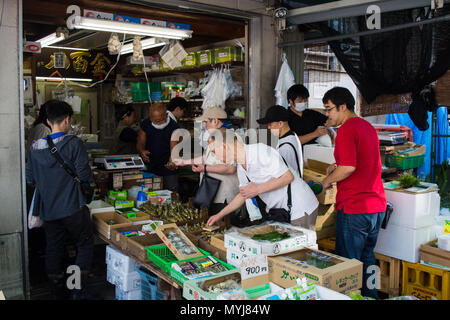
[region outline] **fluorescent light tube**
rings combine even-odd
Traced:
[[[65,78],[47,77],[36,77],[36,80],[43,80],[60,81],[65,81],[63,80],[70,81],[74,81],[89,82],[93,81],[92,79],[82,78]]]
[[[62,49],[68,50],[81,51],[89,51],[89,49],[81,48],[70,47],[56,46],[46,46],[47,48]]]
[[[155,47],[162,46],[166,44],[167,43],[163,41],[159,41],[155,38],[147,38],[142,40],[141,39],[142,50],[143,50]],[[132,53],[133,51],[133,43],[128,43],[121,48],[121,52],[119,52],[123,55],[124,54]]]
[[[42,48],[45,47],[49,46],[57,42],[61,41],[65,39],[64,34],[62,34],[58,37],[55,32],[45,37],[38,40],[36,41],[40,43]]]
[[[75,16],[72,25],[76,29],[85,29],[98,31],[113,32],[154,37],[183,40],[192,36],[192,30],[174,29],[170,28],[123,22],[113,21]]]

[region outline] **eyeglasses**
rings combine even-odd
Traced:
[[[325,108],[325,113],[328,113],[332,110],[336,108],[336,106],[329,108]]]

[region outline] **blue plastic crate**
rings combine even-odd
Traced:
[[[158,278],[156,275],[150,273],[146,270],[139,267],[136,271],[140,274],[141,278],[141,288],[142,300],[163,300],[164,296],[164,293],[158,290],[157,286]]]

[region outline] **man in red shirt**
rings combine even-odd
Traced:
[[[336,137],[334,155],[336,162],[328,168],[327,175],[322,184],[325,189],[330,187],[332,183],[337,183],[336,207],[338,211],[336,223],[336,254],[348,258],[354,258],[363,262],[363,282],[362,295],[378,299],[373,273],[367,267],[375,264],[374,250],[381,225],[385,215],[386,207],[386,201],[384,189],[381,177],[381,164],[378,135],[372,125],[365,120],[357,116],[354,111],[355,100],[348,89],[340,87],[336,87],[326,92],[323,98],[324,105],[328,119],[328,124],[333,127],[340,126]]]

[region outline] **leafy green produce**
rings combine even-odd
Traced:
[[[271,232],[263,234],[258,234],[253,236],[252,238],[253,240],[262,241],[268,241],[273,242],[280,241],[286,239],[290,237],[288,233],[286,232],[282,233],[274,231],[272,232]]]
[[[419,186],[420,185],[420,181],[415,177],[412,175],[408,173],[401,176],[400,180],[399,178],[400,186],[401,188],[406,189],[413,187]]]
[[[368,297],[364,297],[361,295],[354,292],[351,292],[350,294],[350,298],[353,300],[375,300],[375,299]]]

